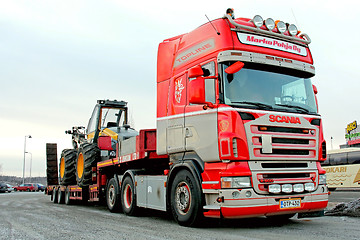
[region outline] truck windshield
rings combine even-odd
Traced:
[[[262,65],[246,64],[241,70],[234,74],[227,74],[224,70],[234,62],[230,62],[226,63],[222,63],[222,71],[224,102],[226,104],[241,107],[280,111],[305,113],[312,114],[317,114],[317,109],[316,102],[311,82],[309,78],[284,74],[284,69],[276,69],[276,67],[267,68],[266,71],[260,69]],[[291,71],[290,74],[293,74],[297,71]],[[274,70],[278,72],[272,72],[271,70]]]

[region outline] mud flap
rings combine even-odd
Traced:
[[[324,216],[324,210],[320,211],[314,212],[310,212],[298,213],[298,218],[307,218],[316,217],[320,217]]]

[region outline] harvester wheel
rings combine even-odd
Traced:
[[[119,212],[121,209],[120,197],[120,193],[119,186],[117,182],[113,177],[109,182],[107,186],[106,193],[106,198],[107,206],[111,213],[112,212]]]
[[[76,178],[78,186],[81,187],[89,186],[92,182],[92,167],[96,166],[96,164],[99,159],[99,151],[98,147],[94,144],[86,143],[84,143],[79,147],[77,160],[76,165]]]
[[[194,226],[198,224],[203,217],[201,205],[201,190],[192,174],[186,170],[180,170],[175,177],[171,187],[171,193],[170,197],[171,203],[171,211],[175,220],[179,224],[183,226]]]
[[[76,154],[76,150],[72,149],[64,149],[61,154],[60,162],[59,164],[59,168],[60,184],[63,185],[71,185],[76,184],[75,168]]]
[[[136,197],[135,193],[134,184],[131,178],[132,177],[127,176],[123,182],[122,180],[121,191],[121,201],[122,209],[125,214],[129,216],[133,216],[136,215],[137,210],[136,201]]]

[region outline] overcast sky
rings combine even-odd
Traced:
[[[313,0],[273,1],[191,1],[187,0],[177,1],[144,0],[136,1],[75,0],[47,1],[10,1],[1,0],[0,5],[0,80],[1,84],[0,103],[0,174],[22,176],[25,135],[31,135],[32,139],[26,139],[26,151],[32,152],[32,176],[46,176],[45,147],[46,142],[58,143],[58,155],[63,148],[71,148],[71,137],[63,132],[74,126],[86,126],[97,99],[114,99],[127,101],[131,110],[131,117],[136,129],[155,128],[156,98],[156,69],[157,47],[162,40],[190,31],[206,22],[205,13],[211,19],[221,18],[228,7],[234,8],[236,17],[246,17],[251,18],[256,14],[296,24],[300,31],[308,34],[312,41],[310,45],[316,69],[316,76],[312,79],[318,90],[319,109],[323,119],[324,131],[328,149],[337,148],[345,142],[345,129],[347,124],[355,120],[360,120],[359,101],[356,89],[360,89],[359,44],[360,35],[357,26],[360,4],[355,1],[319,1]],[[26,154],[26,176],[29,176],[30,154]]]

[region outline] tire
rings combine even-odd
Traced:
[[[79,187],[84,187],[89,186],[92,182],[92,167],[96,166],[97,161],[98,163],[99,157],[99,152],[100,152],[98,148],[95,144],[83,143],[79,148],[78,155],[76,163],[76,177],[77,183]]]
[[[182,170],[177,173],[171,186],[171,191],[170,200],[171,206],[170,206],[172,214],[175,220],[179,225],[186,226],[194,226],[198,225],[203,218],[201,195],[201,191],[199,185],[193,176],[188,170]]]
[[[134,190],[134,184],[131,178],[132,177],[127,176],[122,182],[121,189],[121,203],[122,209],[125,214],[129,216],[135,216],[137,212],[136,200],[136,196]]]
[[[112,178],[109,182],[107,186],[106,193],[106,200],[107,206],[110,212],[120,212],[121,210],[120,192],[118,183],[117,183],[116,179]]]
[[[53,203],[57,203],[58,201],[58,196],[57,191],[54,187],[51,197],[51,199]]]
[[[61,154],[59,166],[59,174],[60,184],[63,185],[67,186],[68,185],[72,185],[76,184],[75,168],[76,158],[76,150],[72,149],[64,149]]]
[[[66,188],[65,195],[65,204],[67,205],[71,205],[72,204],[72,200],[70,198],[70,192],[68,188]]]
[[[59,204],[63,204],[65,201],[65,192],[63,191],[60,190],[62,189],[58,189],[57,193],[58,203]]]

